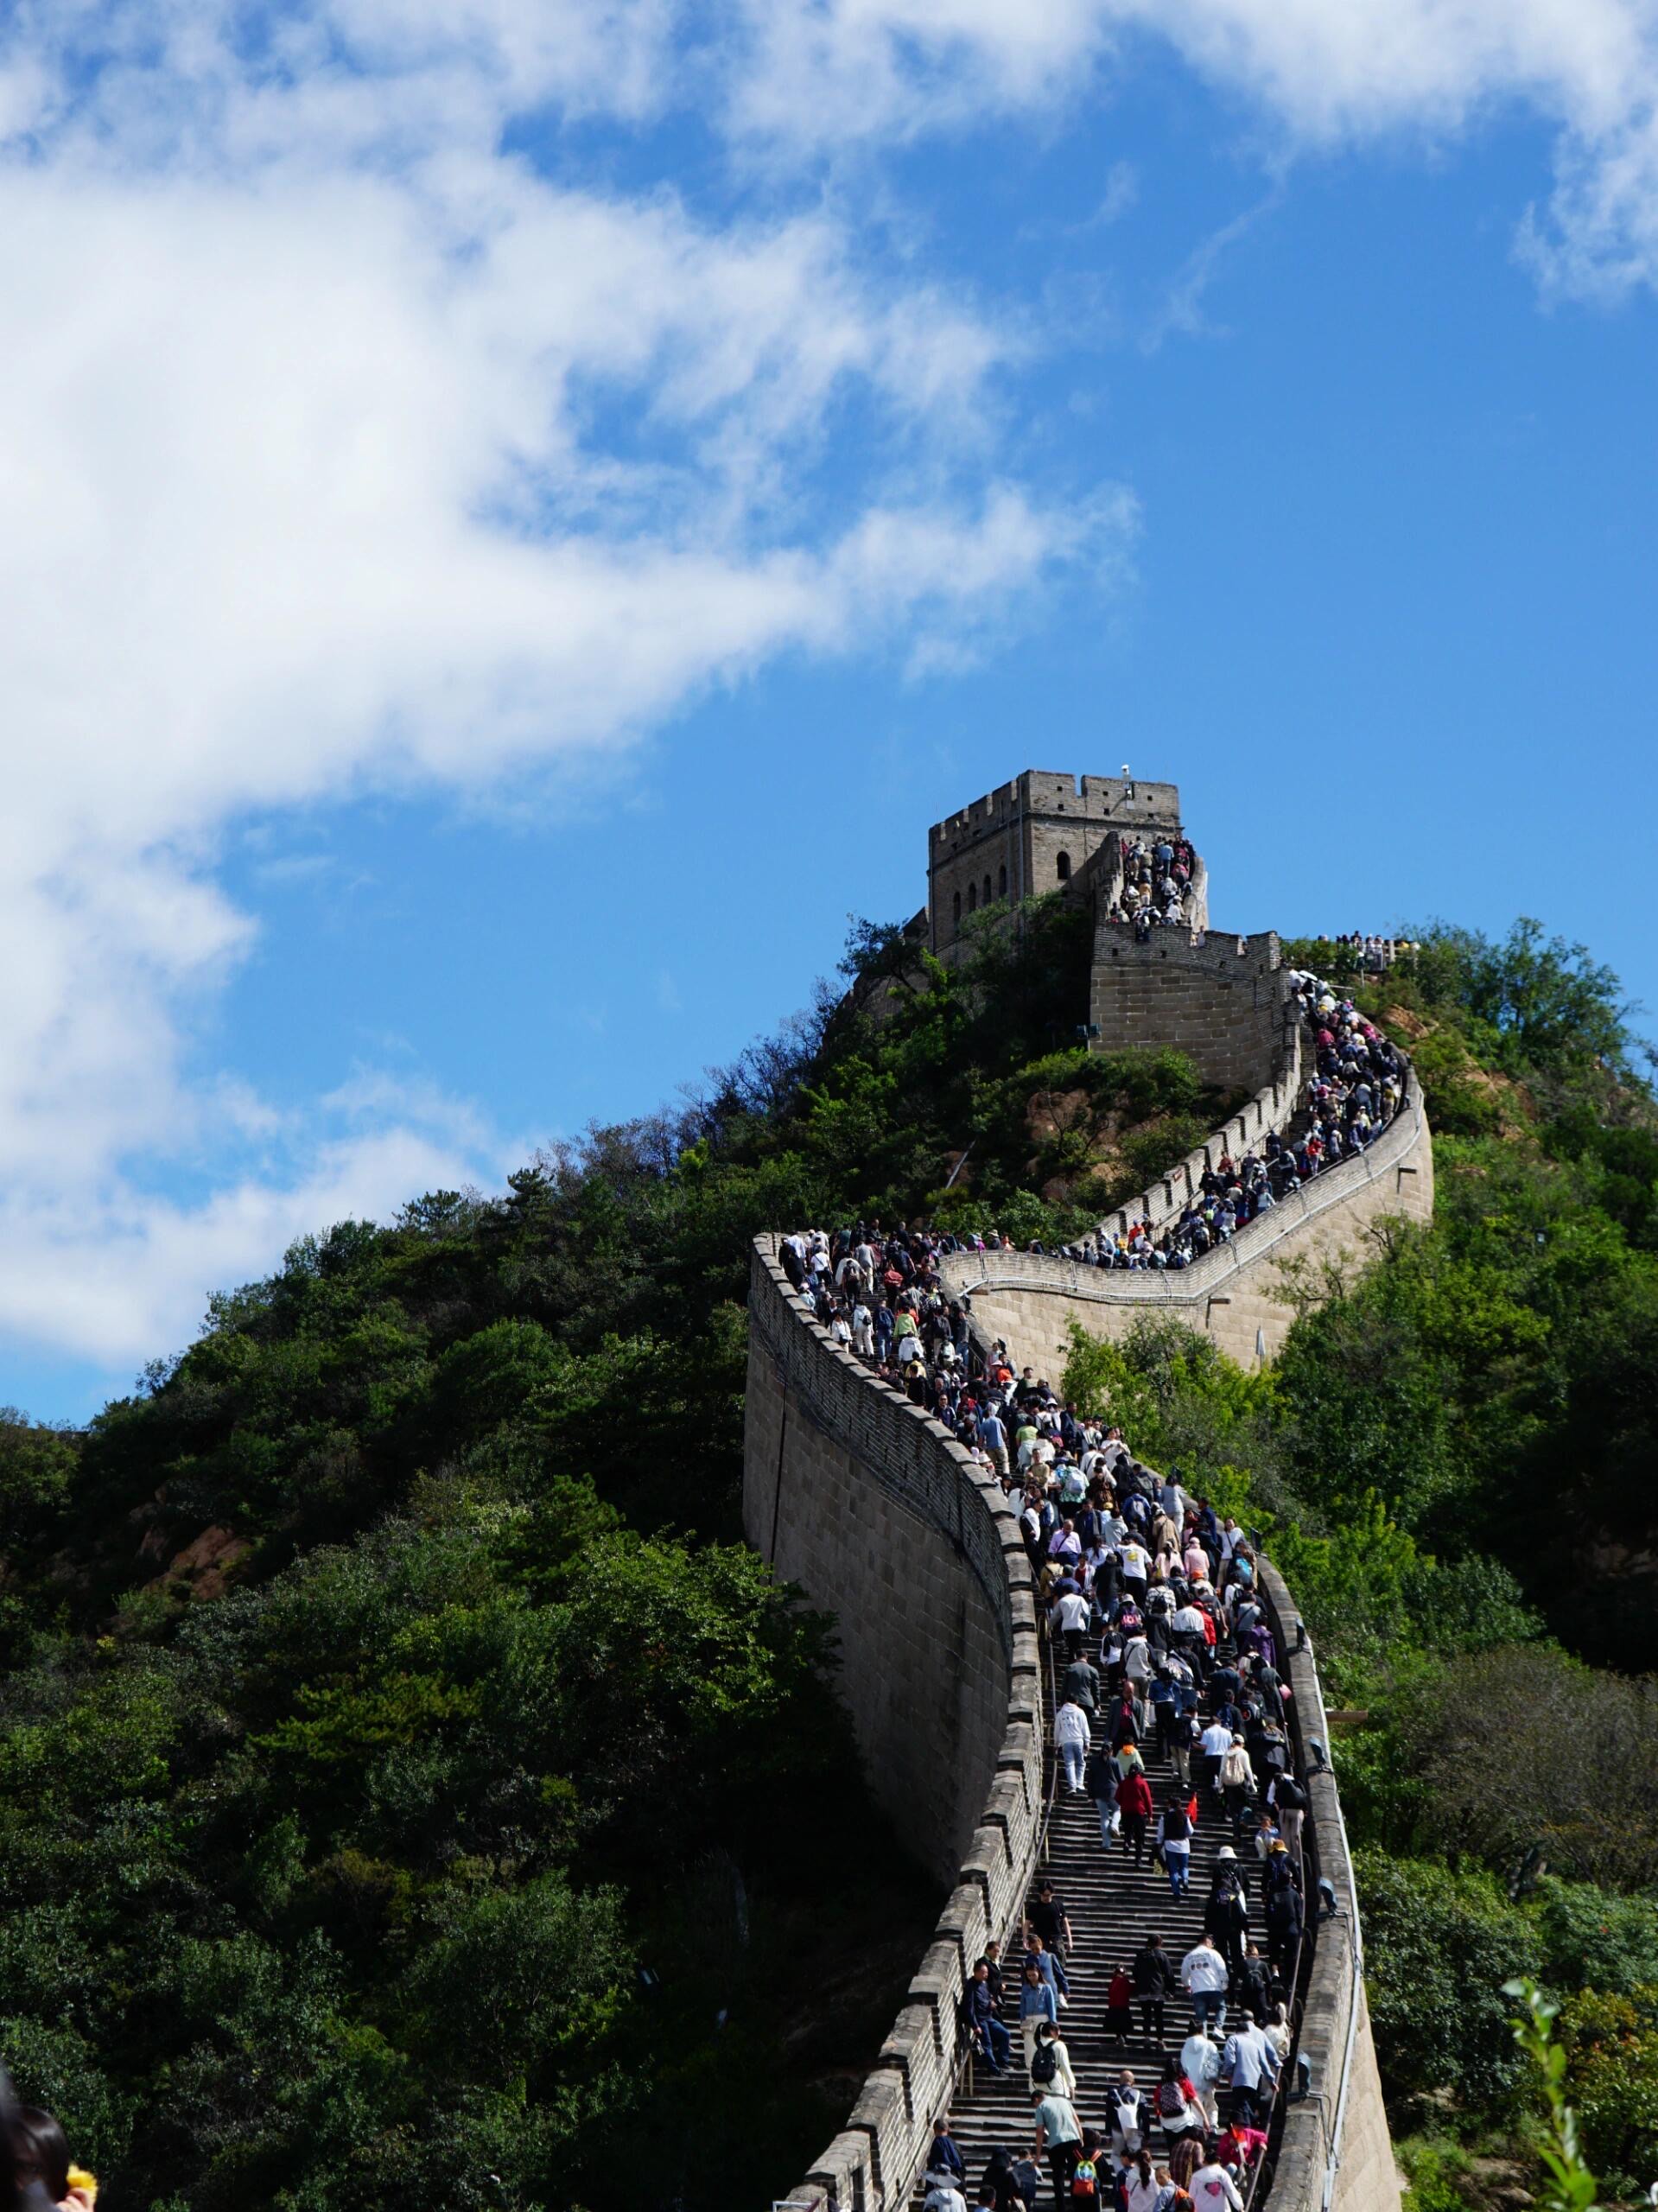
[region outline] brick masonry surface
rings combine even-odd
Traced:
[[[1316,1909],[1319,1878],[1330,1882],[1337,1901],[1335,1914],[1318,1926],[1311,1974],[1305,1992],[1297,2050],[1312,2066],[1311,2093],[1288,2105],[1269,2202],[1273,2212],[1310,2212],[1322,2204],[1332,2156],[1336,2153],[1332,2212],[1399,2212],[1401,2201],[1360,1971],[1362,1956],[1350,1859],[1335,1777],[1327,1770],[1308,1774],[1309,1904]],[[1299,1615],[1280,1574],[1263,1559],[1262,1587],[1292,1691],[1292,1731],[1299,1758],[1310,1770],[1317,1763],[1312,1739],[1329,1746],[1329,1728],[1311,1646],[1297,1650]],[[1341,2088],[1354,2008],[1357,2008],[1344,2104]]]
[[[947,957],[959,940],[961,925],[975,908],[1051,893],[1079,878],[1113,830],[1126,837],[1178,830],[1180,795],[1172,785],[1029,770],[931,828],[929,833],[929,906],[931,949]]]
[[[1269,1081],[1283,1052],[1283,1032],[1293,1018],[1287,971],[1280,964],[1275,932],[1244,938],[1223,932],[1159,926],[1145,944],[1136,942],[1132,926],[1107,920],[1102,905],[1096,924],[1091,976],[1089,1020],[1100,1030],[1096,1049],[1109,1052],[1134,1046],[1172,1046],[1187,1054],[1206,1082],[1254,1090]]]
[[[791,1291],[769,1236],[756,1240],[752,1261],[744,1505],[747,1538],[808,1599],[836,1613],[843,1656],[842,1683],[874,1790],[910,1847],[949,1892],[900,2012],[842,2130],[785,2196],[805,2211],[894,2212],[912,2193],[936,2112],[947,2109],[954,2084],[956,2007],[973,1961],[990,1935],[1007,1939],[1029,1884],[1041,1833],[1044,1729],[1030,1575],[1010,1506],[943,1429],[838,1346]],[[1354,2001],[1359,2005],[1334,2183],[1333,2212],[1399,2212],[1400,2197],[1356,1961],[1347,1856],[1333,1775],[1312,1777],[1309,1832],[1317,1871],[1332,1882],[1339,1910],[1318,1930],[1299,2046],[1312,2063],[1312,2095],[1289,2107],[1270,2201],[1274,2212],[1322,2212]],[[1263,1582],[1290,1677],[1298,1748],[1329,1736],[1311,1650],[1294,1651],[1299,1618],[1280,1578],[1263,1561]],[[1043,1301],[1029,1289],[1002,1293],[1011,1307]]]
[[[957,2007],[974,1961],[990,1936],[1007,1937],[1028,1889],[1041,1823],[1044,1737],[1030,1573],[1012,1509],[944,1429],[835,1344],[791,1289],[771,1236],[757,1239],[752,1260],[744,1499],[745,1533],[780,1575],[837,1618],[842,1663],[840,1680],[874,1793],[909,1848],[948,1892],[933,1938],[846,2126],[786,2197],[804,2208],[835,2203],[848,2212],[881,2212],[908,2202],[937,2111],[947,2108],[955,2074]]]
[[[1368,1258],[1367,1240],[1389,1217],[1428,1222],[1432,1212],[1433,1173],[1431,1136],[1419,1086],[1413,1073],[1399,1114],[1367,1152],[1329,1170],[1189,1268],[1175,1272],[1102,1270],[1055,1257],[1014,1253],[950,1255],[940,1271],[953,1295],[969,1294],[974,1321],[988,1339],[1006,1341],[1019,1367],[1029,1363],[1058,1387],[1073,1322],[1095,1335],[1121,1339],[1146,1315],[1172,1317],[1210,1336],[1221,1349],[1246,1367],[1278,1354],[1293,1319],[1285,1264],[1350,1266]],[[1255,1109],[1242,1116],[1253,1142]],[[1171,1209],[1151,1209],[1153,1222]]]

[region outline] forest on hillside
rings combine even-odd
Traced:
[[[664,1111],[535,1160],[498,1197],[429,1192],[386,1227],[346,1221],[295,1245],[273,1276],[215,1298],[198,1339],[79,1432],[0,1423],[0,2049],[105,2179],[111,2212],[243,2207],[706,2208],[767,2200],[834,2130],[906,1982],[937,1900],[881,1837],[834,1693],[832,1632],[772,1586],[738,1531],[746,1243],[761,1228],[896,1215],[1063,1239],[1188,1151],[1229,1108],[1176,1053],[1083,1052],[1089,918],[1053,900],[947,974],[883,926],[854,928],[839,991]],[[1553,1991],[1591,2157],[1620,2188],[1658,2172],[1658,1699],[1650,1676],[1658,1448],[1658,1121],[1614,977],[1523,924],[1499,944],[1454,928],[1417,929],[1421,953],[1361,999],[1414,1054],[1438,1136],[1439,1211],[1430,1230],[1392,1230],[1348,1276],[1291,1283],[1299,1315],[1276,1366],[1246,1376],[1178,1330],[1073,1351],[1072,1392],[1110,1407],[1136,1445],[1265,1530],[1318,1636],[1327,1684],[1367,1717],[1336,1748],[1362,1860],[1377,2045],[1423,2212],[1523,2182],[1537,2096],[1497,1985],[1531,1972]]]

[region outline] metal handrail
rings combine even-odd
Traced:
[[[1045,1659],[1045,1697],[1039,1695],[1044,1764],[1043,1801],[1032,1863],[1046,1863],[1060,1765],[1051,1738],[1052,1717],[1058,1705],[1058,1679],[1054,1641],[1045,1611],[1033,1606],[1039,1643]],[[1311,1820],[1304,1821],[1300,1860],[1303,1922],[1287,1980],[1293,2056],[1298,2050],[1303,2009],[1301,1993],[1314,1943],[1309,1900],[1314,1882],[1309,1847],[1317,1844]],[[1362,1948],[1350,1853],[1346,1853],[1354,1940],[1355,1967],[1347,2039],[1333,2131],[1333,2146],[1326,2173],[1322,2212],[1331,2212],[1358,2018],[1357,1983],[1362,1971]],[[1280,2067],[1267,2120],[1267,2145],[1244,2178],[1243,2212],[1249,2212],[1271,2187],[1293,2071],[1292,2063]],[[965,2082],[967,2095],[973,2095],[975,2046],[970,2029],[959,2019],[956,2053],[951,2080],[952,2094]],[[989,1342],[976,1321],[969,1316],[969,1371],[986,1372],[991,1354]],[[1005,1952],[1024,1917],[1028,1894],[1022,1887],[1015,1897],[1001,1936]],[[1314,1684],[1320,1709],[1324,1700],[1313,1663]],[[1337,1800],[1337,1815],[1345,1851],[1345,1830]]]
[[[1321,2198],[1322,2212],[1331,2211],[1341,2158],[1346,2107],[1353,2073],[1353,2061],[1361,2012],[1363,1974],[1363,1943],[1353,1859],[1348,1841],[1338,1789],[1333,1792],[1336,1821],[1346,1867],[1351,1936],[1351,1969],[1349,1994],[1349,2018],[1330,2140],[1331,2145]],[[1319,1713],[1324,1714],[1324,1700],[1315,1652],[1309,1639],[1305,1654],[1311,1667]],[[1324,1741],[1329,1741],[1327,1722]]]
[[[1051,1637],[1045,1613],[1036,1611],[1038,1639],[1045,1656],[1047,1691],[1045,1713],[1041,1717],[1045,1776],[1042,1808],[1034,1853],[1034,1863],[1045,1864],[1049,1846],[1049,1834],[1057,1793],[1058,1759],[1051,1738],[1052,1713],[1057,1708],[1057,1678]],[[974,2093],[973,2063],[975,2050],[971,2033],[963,2024],[958,2044],[958,2058],[951,2088],[959,2088],[964,2076],[969,2098]],[[1014,1935],[1024,1921],[1027,1891],[1021,1888],[1000,1938],[1005,1958]]]

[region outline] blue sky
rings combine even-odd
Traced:
[[[209,1290],[268,1269],[293,1234],[450,1180],[492,1185],[534,1146],[651,1106],[804,1001],[855,912],[898,918],[920,905],[927,823],[1026,766],[1178,779],[1224,925],[1336,930],[1442,915],[1499,931],[1520,912],[1588,944],[1658,1007],[1639,828],[1654,804],[1658,41],[1634,1],[1471,0],[1468,8],[1197,0],[1153,13],[1133,2],[741,3],[686,16],[643,0],[443,10],[324,0],[260,18],[199,10],[18,19],[0,54],[0,465],[12,495],[0,535],[10,1065],[0,1077],[0,1401],[75,1420],[194,1332]]]

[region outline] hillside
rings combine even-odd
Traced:
[[[1290,1280],[1301,1313],[1274,1368],[1247,1376],[1186,1332],[1147,1326],[1121,1351],[1077,1340],[1065,1382],[1079,1402],[1108,1402],[1141,1450],[1259,1526],[1319,1636],[1326,1684],[1356,1717],[1333,1748],[1360,1870],[1373,2024],[1394,2133],[1426,2212],[1522,2193],[1530,2169],[1535,2081],[1509,2036],[1503,1980],[1533,1974],[1565,2005],[1561,2028],[1590,2156],[1612,2196],[1643,2192],[1658,2162],[1658,1706],[1649,1630],[1658,1546],[1658,1120],[1613,976],[1523,922],[1500,945],[1443,925],[1420,931],[1421,953],[1386,977],[1357,978],[1346,949],[1314,940],[1287,945],[1286,957],[1348,982],[1368,1013],[1410,1045],[1435,1128],[1436,1212],[1431,1230],[1390,1229],[1359,1271]]]
[[[899,1215],[1063,1239],[1186,1151],[1229,1107],[1174,1053],[1086,1057],[1076,1046],[1087,919],[1055,900],[949,975],[868,925],[854,932],[851,983],[668,1114],[604,1130],[524,1170],[500,1199],[429,1193],[387,1229],[347,1222],[295,1247],[275,1276],[216,1299],[199,1340],[76,1436],[11,1421],[1,1432],[0,1936],[10,1969],[1,2036],[26,2091],[60,2111],[120,2206],[718,2206],[754,2200],[834,2125],[909,1973],[936,1900],[880,1838],[832,1694],[823,1624],[790,1609],[736,1538],[746,1239],[782,1223]],[[1174,1463],[1263,1525],[1324,1647],[1328,1679],[1370,1722],[1339,1747],[1344,1798],[1363,1830],[1378,2037],[1398,2119],[1436,2130],[1421,2185],[1466,2190],[1455,2160],[1522,2138],[1527,2094],[1494,1985],[1528,1964],[1572,1997],[1573,2062],[1591,2088],[1612,2050],[1658,2081],[1658,1745],[1642,1624],[1653,1595],[1658,1135],[1610,976],[1521,928],[1502,947],[1442,929],[1373,1001],[1414,1051],[1440,1139],[1440,1209],[1432,1230],[1393,1236],[1355,1280],[1297,1285],[1305,1310],[1275,1370],[1247,1377],[1183,1334],[1148,1330],[1120,1351],[1077,1345],[1072,1389],[1108,1398],[1147,1457]],[[1588,2095],[1603,2167],[1638,2177],[1658,2128]]]

